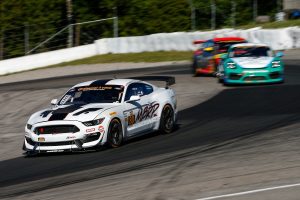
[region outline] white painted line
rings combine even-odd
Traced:
[[[239,196],[255,193],[267,191],[279,189],[295,187],[300,186],[300,183],[296,183],[298,184],[294,184],[279,186],[266,188],[253,190],[247,191],[236,193],[227,194],[223,195],[209,197],[197,199],[198,200],[210,200],[223,198],[230,197]]]

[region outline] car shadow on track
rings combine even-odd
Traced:
[[[238,138],[242,138],[246,136],[254,136],[258,134],[263,134],[267,131],[277,128],[295,123],[300,121],[300,106],[299,102],[300,96],[300,85],[274,85],[263,87],[247,87],[227,89],[210,99],[198,105],[179,112],[179,121],[180,127],[172,134],[163,135],[156,133],[137,138],[116,149],[108,149],[94,153],[64,154],[54,154],[50,156],[41,156],[30,159],[25,159],[21,157],[3,161],[0,162],[0,170],[2,174],[0,181],[0,187],[42,179],[79,171],[96,168],[103,166],[115,166],[111,168],[117,170],[120,163],[125,163],[140,160],[195,147],[199,147],[210,144],[216,144]]]

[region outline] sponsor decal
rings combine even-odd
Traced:
[[[158,110],[159,106],[159,104],[154,102],[151,103],[140,109],[137,116],[136,121],[142,121],[146,119],[151,118],[156,116],[156,111]]]
[[[61,99],[60,104],[64,105],[62,104],[65,104],[71,97],[71,95],[66,95]]]
[[[45,140],[45,138],[43,137],[39,137],[38,140],[40,142],[44,142]]]
[[[99,126],[99,128],[98,129],[101,134],[104,134],[105,132],[105,128],[103,126]]]
[[[128,125],[130,126],[134,124],[135,124],[136,120],[135,119],[135,114],[134,116],[133,111],[131,111],[129,116],[127,118]]]
[[[67,139],[76,139],[76,136],[69,136],[67,137],[65,138]]]
[[[96,129],[94,128],[89,128],[91,129],[86,129],[87,134],[88,133],[95,132]]]
[[[83,87],[78,89],[78,91],[88,91],[103,90],[112,90],[113,87],[111,86],[95,86],[93,87]]]
[[[133,110],[131,110],[128,117],[125,117],[125,121],[127,122],[128,126],[131,126],[138,122],[141,122],[147,119],[150,119],[157,116],[156,110],[157,111],[159,107],[159,103],[153,102],[151,103],[146,105],[139,109],[136,115],[135,115]],[[124,113],[125,115],[127,114],[125,113]]]
[[[112,112],[108,114],[110,114],[110,116],[113,116],[117,114],[116,112]]]

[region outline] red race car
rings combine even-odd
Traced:
[[[200,75],[214,75],[216,72],[221,59],[221,55],[227,53],[228,50],[230,46],[234,44],[243,43],[247,42],[244,38],[236,37],[226,37],[222,38],[216,38],[208,40],[198,40],[194,41],[194,44],[202,44],[201,47],[194,51],[192,69],[193,67],[193,72],[195,76]]]

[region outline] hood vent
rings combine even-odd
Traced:
[[[83,114],[83,113],[86,114],[90,112],[93,112],[101,109],[103,108],[88,108],[86,109],[85,109],[76,113],[73,114],[73,116],[77,116]]]
[[[64,118],[69,114],[67,113],[53,113],[51,117],[50,117],[48,121],[62,120],[66,119]]]

